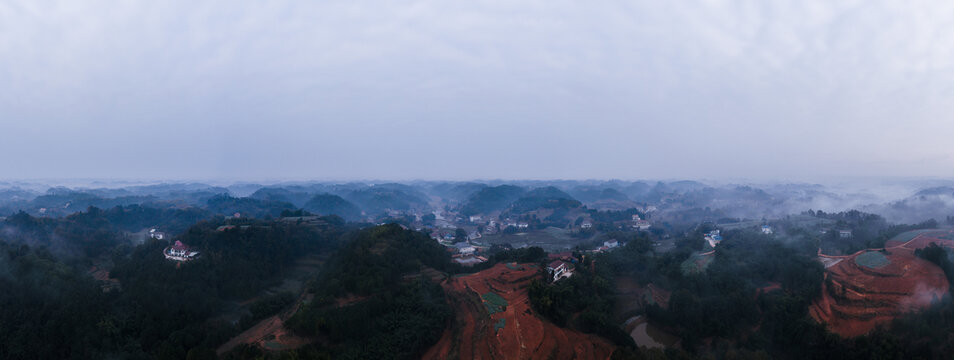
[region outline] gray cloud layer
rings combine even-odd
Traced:
[[[285,2],[67,2],[17,1],[0,3],[0,153],[0,178],[48,177],[269,178],[648,178],[673,177],[807,179],[847,176],[954,176],[954,120],[954,3],[948,2],[576,2]]]

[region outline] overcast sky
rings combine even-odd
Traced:
[[[707,2],[659,1],[473,1],[316,2],[56,1],[0,1],[0,179],[47,178],[273,179],[506,179],[669,178],[808,180],[854,176],[954,177],[954,2],[796,1]]]

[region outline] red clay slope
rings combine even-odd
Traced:
[[[886,257],[891,263],[878,269],[859,265],[854,260],[860,255],[868,251],[876,251],[881,249],[864,250],[848,256],[828,256],[819,253],[819,258],[835,264],[826,269],[822,298],[811,305],[810,314],[815,320],[827,324],[831,331],[845,337],[852,337],[866,334],[879,325],[886,324],[903,313],[921,309],[930,305],[933,300],[940,299],[948,290],[949,284],[942,270],[937,266],[914,255],[914,249],[923,247],[933,241],[946,246],[954,246],[954,241],[937,239],[930,234],[919,235],[906,243],[888,243]]]
[[[447,280],[443,283],[456,318],[444,332],[441,339],[424,355],[423,359],[528,359],[551,358],[608,359],[614,350],[614,346],[602,338],[559,327],[534,315],[528,299],[527,287],[532,279],[540,277],[538,265],[530,264],[498,264],[493,267],[475,274]],[[489,292],[495,293],[507,301],[506,310],[490,315],[481,297]],[[496,330],[494,325],[499,323],[501,318],[505,321],[502,329]]]

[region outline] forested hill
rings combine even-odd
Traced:
[[[247,220],[235,228],[219,230],[223,220],[199,222],[177,238],[201,252],[200,257],[190,262],[176,263],[163,258],[162,251],[171,241],[152,240],[133,249],[120,246],[104,251],[116,265],[108,275],[119,281],[119,286],[105,289],[89,274],[85,259],[60,260],[43,246],[35,248],[5,242],[0,234],[0,288],[6,290],[0,292],[0,359],[187,359],[215,358],[214,349],[239,332],[238,325],[218,318],[227,308],[226,301],[246,299],[280,282],[298,256],[334,252],[342,235],[347,230],[338,217],[329,217],[307,225],[292,222]]]
[[[328,343],[300,350],[302,356],[328,356],[332,358],[403,359],[417,358],[438,339],[451,312],[441,287],[424,274],[427,268],[446,270],[452,266],[444,248],[422,233],[405,230],[394,224],[365,229],[347,236],[342,248],[327,266],[321,278],[313,287],[316,299],[287,322],[288,326],[301,334],[329,339]],[[358,299],[347,306],[335,306],[346,299]]]

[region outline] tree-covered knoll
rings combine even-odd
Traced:
[[[303,208],[313,213],[327,215],[334,214],[348,220],[358,220],[361,216],[361,210],[354,204],[337,195],[325,193],[315,195],[304,204]]]
[[[316,298],[287,322],[287,326],[304,335],[325,337],[328,341],[301,352],[317,351],[333,358],[352,359],[410,359],[419,357],[430,345],[437,341],[451,312],[442,288],[421,272],[426,267],[445,271],[452,267],[445,249],[423,233],[404,230],[398,225],[392,224],[362,230],[345,236],[344,245],[325,269],[317,282],[311,286]],[[357,299],[352,303],[336,307],[336,299]]]
[[[308,254],[334,251],[342,231],[341,222],[330,217],[324,226],[306,226],[278,221],[247,221],[248,227],[216,231],[222,220],[199,223],[178,238],[200,252],[200,258],[184,263],[177,263],[163,258],[162,251],[171,241],[151,240],[131,251],[122,246],[104,249],[114,264],[110,276],[119,281],[120,286],[105,288],[88,274],[88,266],[76,261],[65,262],[50,254],[42,244],[35,248],[0,241],[0,287],[12,291],[0,291],[0,358],[152,359],[180,359],[199,355],[214,356],[214,349],[240,330],[234,324],[215,318],[224,311],[226,301],[248,298],[279,282],[297,258]],[[71,228],[96,225],[107,226],[96,211],[77,215]],[[31,221],[41,225],[53,219],[35,219],[21,216],[17,221]]]
[[[526,192],[525,188],[513,185],[501,185],[492,187],[485,187],[469,196],[467,200],[463,205],[460,213],[466,216],[492,212],[506,209],[510,204]]]

